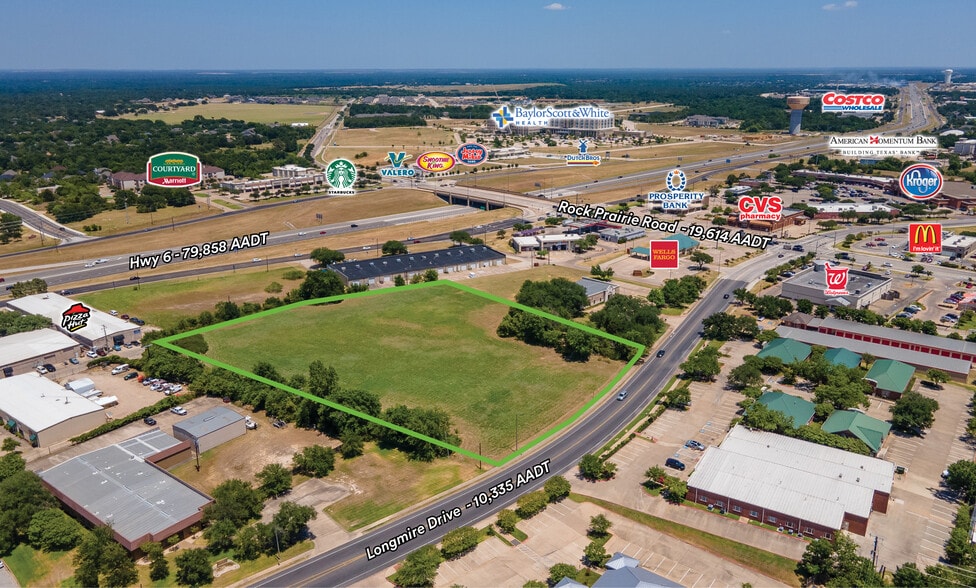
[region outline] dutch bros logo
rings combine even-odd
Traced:
[[[781,220],[783,207],[781,198],[777,196],[763,197],[743,196],[738,200],[739,220],[768,220],[777,221]]]
[[[909,252],[914,253],[941,253],[942,249],[942,233],[941,224],[935,223],[913,223],[909,225]]]
[[[899,186],[905,195],[915,200],[927,200],[934,197],[940,193],[943,186],[943,177],[938,169],[928,164],[914,164],[904,169],[899,178]]]
[[[850,293],[846,290],[848,282],[848,274],[849,268],[832,268],[829,263],[825,263],[826,281],[826,288],[824,291],[825,295],[845,295]]]
[[[469,143],[460,146],[456,153],[457,161],[462,164],[470,166],[476,166],[486,161],[488,156],[486,148],[480,144],[474,143]]]
[[[444,152],[435,151],[425,153],[417,158],[416,166],[428,172],[434,173],[445,172],[453,168],[456,162],[454,156]]]
[[[884,94],[839,94],[832,92],[828,92],[822,96],[822,112],[880,112],[884,110],[885,98]]]

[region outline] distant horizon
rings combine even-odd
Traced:
[[[975,70],[975,66],[853,66],[835,67],[831,66],[799,67],[583,67],[574,68],[554,67],[524,68],[460,67],[400,68],[383,67],[313,68],[209,68],[189,69],[167,68],[22,68],[0,69],[0,73],[39,73],[84,72],[110,73],[119,72],[154,72],[187,73],[202,75],[221,75],[231,73],[324,73],[339,72],[343,73],[366,72],[495,72],[531,73],[544,72],[624,72],[628,71],[643,72],[669,72],[678,71],[707,72],[711,71],[720,72],[736,71],[796,73],[801,72],[824,72],[839,71],[848,72],[865,71],[899,71],[904,70],[941,72],[946,69],[952,69],[954,74]]]

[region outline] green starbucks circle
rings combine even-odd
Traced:
[[[355,165],[350,161],[346,159],[337,159],[330,162],[327,167],[325,172],[327,182],[335,189],[352,189],[357,177],[357,171]]]

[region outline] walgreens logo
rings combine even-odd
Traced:
[[[881,94],[839,94],[832,92],[828,92],[822,96],[822,112],[883,112],[886,98]]]

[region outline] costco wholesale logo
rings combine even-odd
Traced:
[[[443,152],[435,152],[426,152],[417,158],[416,166],[425,171],[432,173],[446,172],[455,166],[456,161],[453,155]]]
[[[67,310],[62,313],[62,320],[61,327],[70,332],[75,332],[87,326],[91,314],[91,310],[80,303],[76,303]]]
[[[832,268],[829,263],[825,263],[826,281],[826,288],[823,293],[827,296],[831,296],[846,295],[850,293],[847,290],[849,268]]]
[[[832,92],[828,92],[822,96],[822,112],[883,112],[885,103],[885,96],[881,94],[839,94]]]
[[[909,253],[941,253],[942,249],[942,233],[941,224],[935,223],[913,223],[909,225]]]
[[[678,260],[679,256],[678,247],[678,242],[671,240],[650,240],[650,269],[678,269]]]
[[[763,197],[743,196],[738,200],[739,220],[757,220],[780,221],[782,216],[782,200],[779,196]]]
[[[201,165],[198,157],[191,154],[179,152],[169,152],[152,155],[147,163],[147,169],[146,181],[150,184],[162,187],[190,187],[201,183]]]
[[[899,179],[899,185],[903,193],[911,199],[923,201],[933,198],[940,193],[943,186],[943,177],[938,169],[928,164],[915,164],[903,169]]]
[[[476,166],[486,161],[488,157],[487,149],[482,145],[475,143],[469,143],[460,146],[456,153],[456,158],[459,163],[470,166]]]
[[[415,170],[403,167],[406,156],[406,152],[388,152],[388,157],[393,167],[388,167],[380,168],[380,172],[382,176],[392,177],[393,176],[406,176],[410,177],[415,175]]]

